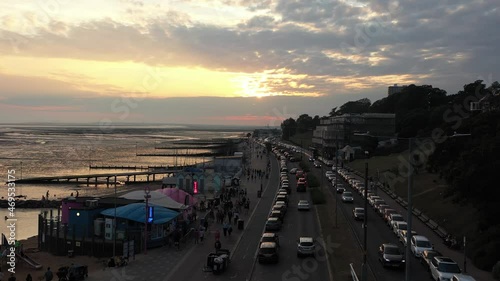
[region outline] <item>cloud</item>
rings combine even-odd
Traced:
[[[130,0],[120,0],[124,6],[119,6],[123,11],[122,17],[102,18],[83,21],[71,21],[61,17],[44,25],[34,25],[27,33],[13,15],[3,15],[0,19],[0,53],[4,55],[43,58],[65,58],[99,62],[138,62],[152,66],[199,68],[221,72],[240,73],[249,88],[247,94],[308,95],[302,104],[304,111],[322,112],[312,106],[324,109],[326,114],[333,105],[324,106],[325,101],[339,101],[365,95],[383,97],[387,86],[396,83],[432,84],[454,94],[464,84],[483,76],[498,80],[497,52],[500,47],[500,34],[495,29],[500,23],[500,11],[496,0],[480,0],[471,5],[467,0],[423,1],[366,0],[289,0],[243,1],[239,0],[169,1],[164,3]],[[39,85],[38,93],[63,93],[94,94],[90,89],[79,87],[77,81],[85,81],[86,77],[73,79],[76,83],[45,81],[27,77],[22,81],[8,84],[5,91],[9,96],[19,92],[34,93],[38,90],[27,81],[34,79],[33,85]],[[186,110],[176,111],[184,105],[215,106],[216,103],[206,100],[204,104],[198,104],[199,99],[188,99],[185,105],[183,100],[162,101],[164,105],[176,104],[172,111],[184,116]],[[259,109],[250,107],[252,112],[227,112],[228,116],[268,116]],[[36,16],[26,11],[24,26],[36,21]],[[226,18],[239,19],[234,25],[221,21]],[[279,100],[285,105],[297,101],[292,97],[288,100]],[[265,100],[276,107],[275,98]],[[111,89],[111,96],[117,96],[118,89]],[[222,118],[220,114],[210,113],[213,118]],[[142,113],[143,118],[151,118],[146,111]],[[15,85],[22,85],[21,89],[15,89]]]

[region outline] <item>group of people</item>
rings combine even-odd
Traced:
[[[0,269],[0,281],[4,281],[2,280],[9,281],[17,281],[17,279],[14,274],[15,273],[11,273],[8,279],[3,279],[5,278],[5,274],[3,273],[1,267]],[[44,280],[47,281],[52,281],[53,277],[52,270],[51,272],[50,267],[48,267],[48,268],[44,275]],[[33,281],[33,279],[30,273],[28,273],[25,279],[27,281]]]

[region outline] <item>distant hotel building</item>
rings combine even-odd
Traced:
[[[389,96],[393,94],[401,92],[403,89],[407,87],[408,86],[399,86],[396,84],[393,85],[395,86],[389,86],[388,89],[388,96]]]
[[[367,134],[370,136],[376,137],[379,141],[388,139],[395,136],[395,114],[381,113],[364,113],[362,114],[346,114],[339,116],[328,117],[320,120],[320,125],[317,126],[313,133],[313,137],[312,142],[315,147],[322,150],[326,157],[333,156],[336,150],[344,147],[347,145],[354,146],[359,145],[363,138],[353,134]]]

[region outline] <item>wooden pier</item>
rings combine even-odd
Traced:
[[[112,165],[89,165],[89,169],[105,169],[112,170],[110,169],[119,170],[152,170],[167,169],[170,167],[168,166],[134,166],[126,165],[122,166]],[[175,169],[182,169],[186,167],[182,166],[179,166],[174,168]]]
[[[223,155],[220,153],[207,152],[203,153],[194,153],[184,154],[180,155],[176,153],[164,153],[160,154],[156,153],[152,153],[136,154],[136,156],[143,156],[152,157],[150,156],[157,157],[184,157],[182,158],[189,157],[212,157],[220,155]]]
[[[101,184],[111,185],[119,183],[120,181],[131,182],[137,182],[137,176],[146,176],[146,182],[156,181],[156,176],[161,175],[160,181],[165,176],[171,176],[183,171],[180,169],[160,169],[162,170],[157,170],[137,172],[111,173],[99,174],[75,175],[43,177],[35,177],[20,179],[13,181],[17,184],[29,183],[34,184],[46,184],[69,183],[86,183],[87,186]]]

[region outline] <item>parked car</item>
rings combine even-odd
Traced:
[[[361,208],[357,207],[353,209],[353,216],[355,220],[364,220],[364,208]]]
[[[343,193],[345,190],[344,186],[340,184],[336,185],[336,192],[339,193]]]
[[[421,259],[420,260],[421,262],[427,270],[429,270],[432,259],[437,256],[442,256],[442,255],[439,251],[435,250],[424,250],[421,255]]]
[[[399,239],[401,243],[405,246],[406,246],[407,242],[407,231],[409,230],[402,230],[399,234]],[[417,232],[413,230],[412,231],[412,237],[418,234],[417,233]]]
[[[378,258],[381,263],[382,263],[383,267],[389,266],[394,267],[402,267],[405,263],[405,261],[403,253],[397,245],[386,243],[387,244],[383,244],[379,247],[378,254]]]
[[[267,242],[272,242],[276,243],[276,244],[279,249],[279,236],[275,233],[269,232],[265,232],[264,234],[263,232],[260,242],[260,244]]]
[[[310,211],[310,206],[308,201],[306,200],[300,200],[298,203],[298,207],[297,207],[299,211],[304,210],[308,211],[309,209]]]
[[[390,215],[398,212],[394,209],[389,208],[384,210],[384,221],[390,225]]]
[[[268,218],[267,222],[266,220],[265,230],[268,231],[277,231],[281,230],[281,227],[282,225],[279,219],[277,218]]]
[[[392,230],[394,231],[395,224],[398,222],[403,222],[404,220],[403,216],[401,214],[395,213],[393,214],[391,214],[389,220],[389,224]]]
[[[298,257],[305,256],[314,256],[315,254],[315,246],[314,239],[311,237],[300,237],[297,241],[297,255]]]
[[[265,243],[261,243],[259,248],[258,255],[258,259],[259,263],[263,263],[272,262],[276,263],[279,262],[278,247],[276,243],[272,242],[263,242]]]
[[[396,221],[394,225],[393,226],[393,231],[395,235],[399,238],[400,234],[401,231],[406,230],[407,230],[408,224],[407,226],[407,222],[403,221]]]
[[[284,220],[284,213],[281,211],[277,210],[273,210],[269,215],[269,218],[277,218],[279,219],[282,224]]]
[[[321,163],[320,163],[316,161],[316,163],[315,161],[313,165],[315,166],[313,167],[320,168],[321,168]]]
[[[460,274],[461,270],[459,266],[455,261],[448,257],[439,257],[435,256],[432,260],[429,266],[431,275],[433,280],[440,281],[447,280],[451,280],[454,274]]]
[[[420,258],[422,254],[423,251],[428,250],[433,250],[434,247],[428,238],[424,236],[420,235],[416,235],[411,237],[411,250],[415,257]]]

